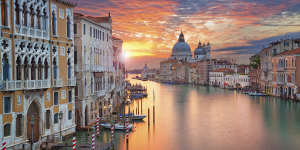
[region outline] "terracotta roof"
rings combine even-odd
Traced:
[[[96,17],[84,15],[80,13],[74,13],[74,16],[77,17],[85,18],[95,22],[98,23],[110,22],[111,21],[111,17],[110,16],[100,17]]]
[[[111,17],[108,16],[104,17],[97,17],[87,16],[87,18],[95,22],[100,23],[110,22],[111,21]]]
[[[280,55],[291,55],[300,54],[300,48],[297,48],[297,49],[285,51],[283,52],[278,54],[277,56]]]
[[[229,73],[233,73],[234,71],[232,69],[226,68],[219,68],[212,71],[213,72],[220,72]]]

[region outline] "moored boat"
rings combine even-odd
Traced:
[[[129,117],[133,120],[142,120],[148,116],[144,115],[138,115],[130,114],[126,114],[125,117],[128,118]],[[120,115],[120,118],[123,118],[123,115]]]
[[[118,123],[114,125],[114,129],[117,130],[126,130],[126,126],[125,125],[121,123]],[[101,126],[107,129],[111,129],[111,125],[112,127],[111,123],[104,123],[100,124]],[[128,124],[129,131],[130,130],[132,130],[133,126],[132,124]]]

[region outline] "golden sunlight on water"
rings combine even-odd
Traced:
[[[124,133],[117,133],[117,148],[123,150],[127,149],[134,150],[197,150],[201,149],[210,150],[217,150],[221,149],[230,150],[279,149],[295,149],[300,148],[300,144],[298,141],[300,138],[300,117],[296,114],[300,114],[300,107],[298,103],[282,101],[274,98],[255,98],[233,91],[209,87],[185,85],[174,85],[162,84],[149,81],[144,82],[136,80],[131,80],[132,84],[140,83],[148,88],[148,97],[142,100],[134,100],[130,106],[130,110],[135,112],[139,111],[147,115],[149,108],[150,112],[150,125],[148,125],[148,118],[145,118],[143,122],[134,122],[135,130],[129,134],[129,144],[127,148]],[[153,121],[153,107],[155,107],[155,121]],[[129,108],[127,105],[126,112]]]

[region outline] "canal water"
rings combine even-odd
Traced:
[[[202,150],[293,150],[300,149],[300,103],[285,101],[272,97],[253,97],[233,91],[210,87],[186,85],[175,85],[165,84],[149,81],[142,81],[131,79],[132,84],[140,83],[148,88],[148,97],[142,100],[134,100],[129,109],[136,112],[138,107],[140,112],[147,115],[149,107],[150,113],[150,125],[148,125],[148,118],[145,118],[143,122],[138,122],[134,124],[134,131],[129,134],[129,143],[126,147],[125,133],[121,132],[116,132],[114,141],[116,149],[121,150]],[[110,131],[105,131],[97,141],[110,142]],[[153,115],[153,107],[155,107],[155,121]]]

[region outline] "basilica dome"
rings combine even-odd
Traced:
[[[190,47],[185,41],[183,33],[181,31],[181,35],[180,33],[179,38],[177,42],[174,46],[172,50],[172,54],[171,57],[172,59],[183,60],[188,60],[192,58],[191,48]]]
[[[206,45],[203,45],[202,47],[201,42],[199,42],[198,46],[195,50],[194,53],[195,57],[197,55],[206,55],[207,52],[206,51],[204,47]]]

